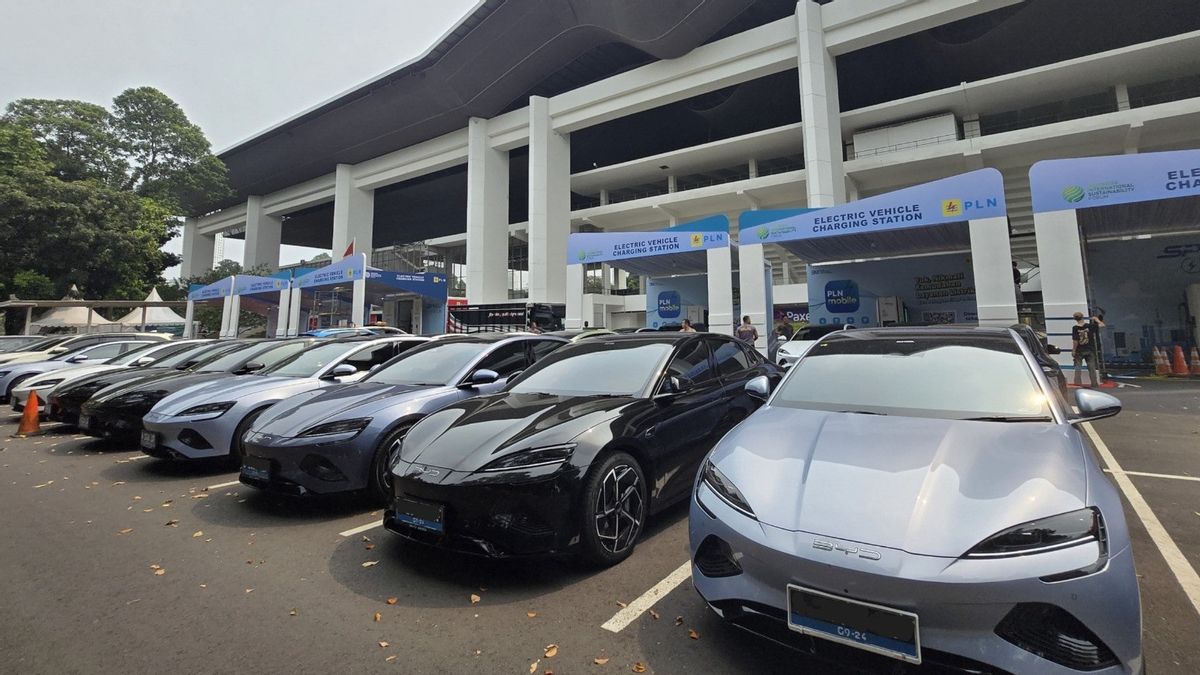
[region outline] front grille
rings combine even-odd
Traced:
[[[742,573],[741,567],[734,558],[733,553],[728,543],[713,534],[705,538],[697,549],[695,557],[695,564],[703,575],[710,578],[735,576]]]
[[[1015,606],[996,627],[995,632],[998,636],[1023,649],[1053,662],[1076,670],[1087,671],[1097,670],[1115,665],[1117,660],[1114,654],[1099,638],[1074,616],[1059,607],[1043,603],[1023,603]]]

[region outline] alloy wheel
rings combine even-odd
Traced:
[[[596,534],[601,546],[610,553],[618,554],[633,546],[642,528],[645,507],[638,473],[631,465],[619,464],[610,469],[601,483],[594,510]]]

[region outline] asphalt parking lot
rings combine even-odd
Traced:
[[[375,524],[381,513],[370,504],[354,499],[300,501],[265,495],[236,483],[236,473],[221,465],[183,465],[144,457],[136,448],[100,442],[48,424],[40,435],[15,439],[17,416],[0,417],[0,496],[5,550],[0,556],[0,650],[8,673],[219,672],[297,672],[514,673],[642,672],[661,673],[890,672],[900,664],[832,654],[834,661],[820,660],[720,625],[693,592],[686,577],[686,506],[676,507],[656,519],[632,558],[611,570],[586,570],[564,561],[491,563],[405,545]],[[1142,588],[1146,658],[1151,673],[1200,673],[1200,606],[1195,570],[1200,567],[1200,382],[1154,381],[1116,391],[1127,407],[1122,415],[1094,426],[1126,488],[1127,508]]]

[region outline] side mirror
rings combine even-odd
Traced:
[[[59,347],[54,347],[48,350],[49,354],[55,355],[63,353],[67,351],[67,347],[57,346]]]
[[[1076,389],[1075,394],[1076,405],[1080,412],[1076,415],[1072,416],[1071,423],[1079,423],[1097,420],[1117,415],[1122,409],[1122,404],[1120,400],[1108,394],[1088,389]]]
[[[146,356],[140,358],[135,361],[133,365],[138,366],[146,366],[151,364],[155,362],[155,358],[150,356]]]
[[[495,382],[500,378],[499,374],[495,371],[487,369],[480,369],[473,372],[465,382],[459,385],[459,388],[470,388],[482,385],[490,384]]]
[[[81,355],[76,355],[69,358],[67,360],[68,363],[80,363],[88,360],[90,358],[86,355],[80,354]]]
[[[1052,344],[1046,344],[1046,350],[1048,354],[1053,355],[1058,355],[1062,353],[1062,349],[1057,346]]]
[[[261,370],[265,367],[265,364],[256,361],[246,362],[241,370],[242,373],[252,373]]]
[[[352,375],[358,372],[358,368],[353,365],[346,363],[341,363],[336,366],[328,373],[327,378],[333,379]]]
[[[665,380],[661,386],[659,394],[654,398],[670,398],[683,393],[693,388],[694,384],[689,378],[676,376],[670,376]]]
[[[752,398],[762,401],[766,401],[770,394],[771,390],[771,384],[769,378],[765,376],[758,376],[748,381],[744,388],[745,392]]]

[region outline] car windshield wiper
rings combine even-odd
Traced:
[[[984,421],[1013,423],[1030,422],[1049,422],[1053,420],[1048,416],[984,416],[964,418],[957,418],[962,421]]]

